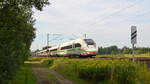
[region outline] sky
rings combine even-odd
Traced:
[[[36,37],[33,42],[31,46],[31,50],[33,51],[37,49],[39,49],[46,45],[47,32],[48,34],[49,32],[49,45],[57,45],[75,38],[82,37],[86,34],[88,38],[91,38],[96,42],[97,46],[107,47],[109,46],[116,45],[120,48],[124,46],[131,47],[131,39],[130,41],[131,35],[131,27],[132,25],[137,26],[137,42],[136,46],[139,47],[150,47],[150,4],[149,6],[150,0],[50,0],[51,5],[47,6],[42,10],[44,11],[38,11],[34,9],[34,14],[33,16],[36,20],[35,24],[36,30]]]

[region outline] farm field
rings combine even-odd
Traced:
[[[68,58],[57,58],[37,57],[31,57],[25,64],[27,63],[30,68],[29,73],[31,73],[31,76],[27,76],[29,77],[26,79],[31,79],[29,83],[26,84],[36,84],[38,81],[38,84],[63,84],[65,83],[60,82],[62,81],[66,82],[65,84],[146,84],[150,84],[150,79],[149,81],[150,75],[150,70],[148,69],[146,64],[142,64],[138,62],[134,62],[134,63],[127,59],[115,59],[111,60],[105,59],[99,59],[87,58],[83,59],[73,58],[72,59]],[[43,82],[39,83],[39,79],[37,76],[37,74],[33,73],[36,71],[41,77],[42,81],[44,80],[46,83]],[[20,77],[18,76],[16,76],[11,84],[20,84],[20,82],[13,82]],[[25,84],[27,83],[21,82],[21,84]],[[31,70],[31,64],[32,66],[32,73]],[[24,74],[20,75],[22,76],[26,75]],[[71,83],[65,81],[71,81]],[[18,72],[17,75],[19,75]]]
[[[70,79],[75,81],[79,84],[87,84],[87,81],[90,84],[149,84],[150,82],[149,80],[150,74],[149,70],[146,68],[146,64],[145,66],[140,66],[142,65],[135,63],[130,62],[132,61],[124,60],[114,60],[116,61],[108,60],[94,60],[90,59],[82,60],[82,61],[79,59],[59,59],[55,60],[53,65],[50,68],[61,74],[62,74]],[[85,81],[86,83],[82,83]]]

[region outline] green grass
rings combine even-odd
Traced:
[[[45,67],[49,67],[49,68],[54,70],[58,73],[62,75],[66,78],[73,81],[77,84],[150,84],[150,79],[149,81],[150,75],[150,70],[146,68],[146,66],[145,64],[143,65],[139,63],[134,63],[128,60],[128,59],[119,60],[113,59],[115,60],[108,60],[84,59],[78,59],[60,58],[39,58],[41,59],[40,61],[41,65],[39,67],[43,66]],[[57,79],[51,74],[47,74],[46,72],[42,72],[42,74],[46,76],[46,78],[50,79],[55,81]],[[143,54],[137,56],[144,57],[148,56],[149,54],[147,53],[148,54]],[[127,57],[131,57],[131,55],[123,55],[119,54],[118,57],[122,56]],[[114,55],[105,55],[108,56],[116,56]],[[37,57],[36,59],[38,59]]]
[[[43,59],[41,60],[41,64],[46,67],[52,67],[50,66],[54,67],[54,66],[57,62],[59,65],[59,67],[56,67],[52,69],[54,70],[58,73],[62,75],[66,78],[70,80],[74,81],[78,84],[93,84],[88,82],[87,82],[79,78],[78,77],[76,73],[72,73],[72,69],[71,71],[72,67],[72,66],[65,64],[64,66],[63,62],[61,66],[61,60],[60,62],[61,58],[60,59],[59,61],[56,61],[56,58],[50,58],[48,59]],[[44,73],[45,72],[41,72],[49,79],[52,79],[56,81],[55,77],[53,75]],[[55,60],[55,64],[54,63]]]
[[[77,84],[94,84],[89,81],[87,81],[78,77],[78,74],[74,71],[74,67],[69,63],[68,64],[66,60],[66,62],[64,61],[62,60],[64,59],[59,59],[61,60],[55,60],[55,62],[52,66],[52,67],[49,68],[52,69],[58,73],[62,75],[66,78],[73,81]]]
[[[52,65],[49,67],[65,77],[73,81],[78,84],[150,84],[149,78],[150,78],[149,70],[144,66],[138,63],[134,63],[129,61],[130,60],[97,60],[89,59],[91,60],[85,59],[72,59],[64,58],[54,59],[53,65]]]
[[[45,72],[41,70],[38,71],[45,76],[49,81],[50,79],[50,83],[52,84],[56,84],[54,83],[59,82],[57,78],[55,78],[57,77],[51,74],[52,73]]]
[[[48,67],[50,67],[52,64],[53,66],[54,58],[45,58],[40,61],[40,62],[43,66]]]
[[[32,73],[32,65],[30,63],[26,63],[19,69],[21,70],[17,71],[15,77],[14,76],[13,80],[10,81],[10,84],[38,84],[36,82],[36,78]]]
[[[46,72],[42,72],[42,74],[46,76],[46,78],[52,81],[56,81],[58,79],[53,75],[51,74]]]
[[[41,61],[43,59],[43,57],[31,57],[29,58],[30,61]],[[45,57],[44,57],[45,58]]]

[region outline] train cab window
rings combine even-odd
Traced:
[[[75,48],[80,47],[81,47],[81,44],[79,43],[74,44],[75,46]]]
[[[65,46],[61,48],[61,50],[70,49],[72,48],[72,45],[68,45],[70,46]]]
[[[84,41],[85,41],[87,45],[94,45],[94,41],[91,39],[84,39]]]

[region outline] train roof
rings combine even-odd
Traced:
[[[59,48],[59,46],[55,46],[50,48],[47,50],[51,50]]]
[[[73,44],[74,43],[78,43],[84,40],[85,39],[91,39],[89,38],[79,38],[68,42],[66,42],[62,44],[61,44],[60,48],[61,47]]]
[[[78,43],[84,40],[85,39],[91,39],[89,38],[77,38],[79,39],[72,40],[68,42],[63,43],[60,45],[58,45],[47,49],[50,50],[57,49],[57,48],[69,45],[72,45],[74,43]]]

